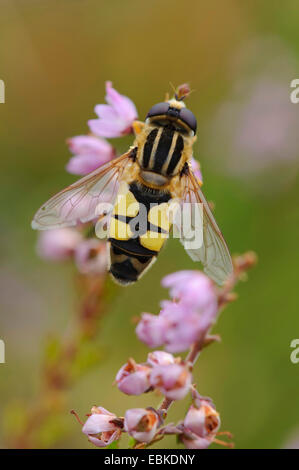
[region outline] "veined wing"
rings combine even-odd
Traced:
[[[203,265],[205,273],[218,284],[222,285],[233,271],[233,267],[231,257],[227,245],[210,209],[208,204],[201,190],[200,184],[189,165],[188,171],[182,176],[183,194],[181,201],[183,203],[201,203],[203,208],[202,215],[202,231],[203,241],[200,248],[192,249],[186,248],[187,243],[183,235],[181,241],[189,255],[195,261],[200,261]],[[182,235],[185,230],[181,230]]]
[[[107,203],[111,203],[112,208],[118,191],[119,184],[126,166],[131,162],[131,150],[125,154],[100,167],[94,171],[63,190],[54,196],[37,211],[32,222],[32,228],[40,230],[59,228],[75,225],[79,222],[87,222],[95,218],[103,215],[102,208],[107,209]]]

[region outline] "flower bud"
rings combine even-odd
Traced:
[[[162,351],[155,351],[148,354],[147,362],[152,366],[162,365],[166,365],[175,363],[175,359],[173,355],[169,353]]]
[[[118,388],[124,393],[130,395],[140,395],[146,391],[150,388],[150,384],[149,377],[151,370],[151,368],[147,366],[139,364],[136,364],[134,360],[130,359],[118,372],[116,376],[116,380]]]
[[[190,388],[191,382],[191,374],[186,366],[178,364],[169,364],[167,365],[159,365],[153,368],[150,378],[151,385],[154,387],[159,389],[163,395],[173,400],[178,400],[184,398],[188,392]]]
[[[183,83],[177,87],[176,92],[177,99],[181,100],[188,96],[191,92],[190,85],[187,83]]]
[[[127,410],[125,414],[124,428],[132,437],[138,441],[143,442],[149,443],[153,438],[156,432],[159,421],[158,415],[153,410],[149,409],[136,408]]]
[[[173,273],[163,278],[162,283],[163,286],[170,289],[170,295],[173,299],[180,300],[181,304],[192,309],[196,309],[202,313],[209,311],[211,315],[217,311],[217,295],[212,281],[200,271],[185,270]]]
[[[100,407],[93,407],[90,415],[84,425],[83,424],[82,432],[88,436],[88,440],[98,447],[106,447],[121,436],[121,426],[116,424],[115,424],[114,420],[118,420],[115,414],[111,413],[104,408]]]
[[[202,438],[206,438],[212,434],[215,435],[219,428],[221,423],[219,413],[215,409],[209,402],[205,400],[201,400],[200,407],[198,408],[191,404],[184,421],[184,427],[193,433],[197,436]]]
[[[50,260],[57,261],[62,261],[71,258],[75,250],[80,243],[82,239],[82,235],[76,230],[71,228],[64,228],[60,229],[57,229],[46,231],[41,232],[39,236],[37,247],[37,251],[40,257]]]
[[[83,274],[101,274],[106,271],[107,263],[107,259],[106,244],[95,238],[91,238],[82,241],[77,247],[75,253],[75,260],[78,270]]]
[[[167,328],[164,335],[165,347],[167,351],[175,353],[187,350],[199,338],[202,331],[204,331],[202,327],[202,316],[196,312],[191,310],[180,303],[177,303],[169,301],[162,301],[162,309],[160,314],[167,323]]]
[[[150,347],[154,348],[160,346],[164,344],[166,329],[167,331],[167,324],[166,320],[159,315],[154,315],[147,313],[143,313],[141,319],[138,324],[136,328],[136,333],[139,339]]]

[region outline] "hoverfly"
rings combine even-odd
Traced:
[[[183,102],[188,93],[182,91],[175,94],[173,98],[154,105],[149,111],[144,122],[136,121],[133,124],[135,139],[128,152],[104,165],[63,190],[53,197],[38,210],[32,222],[32,228],[42,230],[60,228],[98,219],[96,230],[98,237],[104,222],[108,228],[109,271],[116,282],[125,285],[136,282],[155,261],[167,238],[172,224],[169,220],[167,211],[172,201],[177,200],[182,204],[195,202],[202,205],[202,244],[196,249],[187,249],[183,234],[181,240],[191,258],[202,263],[206,274],[219,284],[223,284],[232,271],[232,263],[229,251],[201,189],[201,182],[194,174],[191,166],[192,148],[196,138],[197,122],[194,115]],[[130,223],[139,211],[142,203],[146,208],[146,230],[136,237],[132,232]],[[110,202],[111,209],[101,212],[98,208]],[[162,211],[159,223],[155,224],[157,208]],[[129,204],[134,209],[127,212]]]

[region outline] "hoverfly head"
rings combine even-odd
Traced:
[[[190,89],[188,85],[185,84],[180,86],[176,89],[174,97],[171,99],[157,104],[152,107],[147,114],[146,119],[146,123],[154,123],[158,125],[164,126],[169,124],[174,126],[182,132],[195,135],[197,128],[197,122],[193,113],[188,109],[183,101],[188,95],[190,93]]]

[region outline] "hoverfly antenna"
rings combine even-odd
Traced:
[[[172,89],[174,94],[174,98],[177,99],[176,94],[176,89],[172,83],[173,82],[169,82],[169,84]],[[165,100],[163,101],[168,102],[169,102],[170,98],[170,96],[169,92],[166,92],[165,96]]]
[[[172,89],[174,93],[174,97],[176,94],[176,88],[171,81],[170,83],[169,81],[169,84]]]

